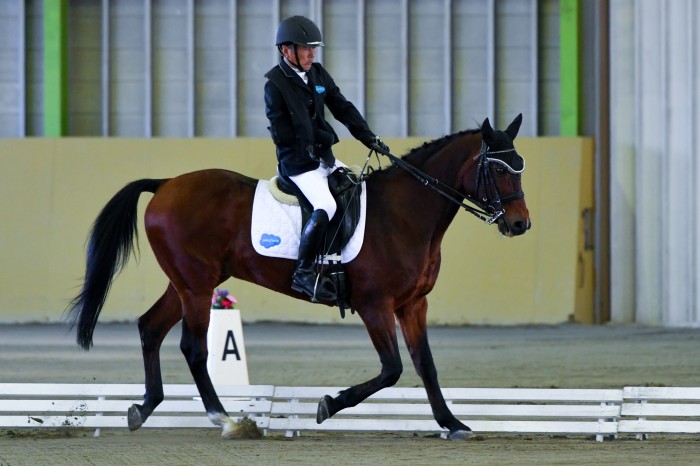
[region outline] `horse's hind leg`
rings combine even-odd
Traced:
[[[380,375],[366,382],[349,388],[340,392],[336,398],[326,395],[320,400],[317,413],[317,423],[321,423],[343,409],[356,405],[383,388],[393,386],[399,379],[402,372],[402,365],[396,336],[394,315],[390,312],[375,314],[371,316],[361,315],[373,343],[379,355],[382,368]]]
[[[181,306],[179,298],[173,286],[169,285],[162,297],[143,315],[139,319],[138,324],[142,347],[145,375],[145,381],[146,391],[143,405],[133,404],[128,411],[128,423],[130,431],[136,430],[142,425],[164,398],[160,362],[160,350],[162,342],[167,334],[181,318]]]
[[[449,430],[451,439],[467,439],[472,431],[453,415],[446,404],[439,385],[436,369],[429,346],[426,327],[427,299],[424,297],[398,310],[397,315],[403,335],[417,373],[422,379],[433,413],[434,417],[439,425]]]

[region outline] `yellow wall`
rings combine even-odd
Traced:
[[[84,270],[84,249],[88,231],[98,212],[117,190],[134,179],[170,177],[193,170],[215,167],[231,169],[259,178],[269,178],[275,174],[274,147],[265,139],[132,139],[65,138],[59,139],[0,139],[0,322],[59,321],[70,298],[78,291]],[[527,161],[523,184],[533,224],[532,231],[514,240],[501,237],[494,226],[487,226],[465,212],[459,213],[443,242],[443,266],[437,285],[430,297],[430,323],[473,324],[557,323],[569,320],[592,321],[592,252],[583,250],[582,208],[592,208],[592,140],[581,138],[517,139],[517,148]],[[116,279],[100,321],[133,320],[146,310],[165,289],[167,279],[158,267],[143,233],[142,214],[140,218],[140,260],[131,260],[126,270]],[[231,280],[224,285],[238,298],[244,321],[283,320],[325,323],[341,321],[336,309],[298,301],[251,284]],[[354,140],[343,140],[335,152],[344,163],[362,165],[367,151]],[[421,143],[422,139],[387,140],[397,155]],[[151,195],[143,193],[139,208],[143,211]],[[345,322],[360,323],[355,315],[345,318]]]

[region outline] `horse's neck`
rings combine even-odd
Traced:
[[[481,140],[478,134],[463,134],[453,139],[447,144],[432,153],[424,153],[411,162],[414,166],[458,192],[463,190],[462,181],[469,173],[474,172],[477,163],[476,156],[479,151]]]
[[[461,181],[466,172],[471,172],[470,167],[475,164],[475,160],[469,154],[473,151],[467,150],[468,144],[465,140],[466,136],[462,136],[441,149],[436,153],[428,157],[422,165],[422,170],[454,191],[446,193],[451,197],[462,200],[457,193],[462,191]],[[444,196],[436,193],[435,207],[431,210],[435,213],[432,221],[435,226],[434,235],[441,239],[459,210],[458,204]]]
[[[393,170],[401,170],[394,175],[388,183],[395,185],[388,190],[395,191],[390,198],[400,204],[396,207],[401,210],[396,214],[403,217],[404,222],[409,218],[411,227],[422,236],[428,238],[431,243],[440,242],[444,234],[459,210],[459,206],[449,199],[416,180],[412,175],[397,167]],[[438,180],[456,191],[461,191],[460,180],[469,173],[473,171],[473,166],[477,163],[472,154],[478,152],[479,141],[464,140],[470,135],[457,138],[433,153],[423,152],[407,159],[407,161],[431,177]],[[455,193],[450,191],[449,196],[455,197]]]

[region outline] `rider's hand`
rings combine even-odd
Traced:
[[[390,154],[390,148],[377,136],[373,136],[375,137],[371,140],[369,144],[367,144],[369,148],[383,154]]]

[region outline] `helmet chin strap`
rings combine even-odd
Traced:
[[[296,65],[294,65],[300,73],[301,72],[305,72],[307,70],[305,70],[301,67],[300,62],[298,55],[298,48],[296,43],[294,43],[294,52],[296,61]]]

